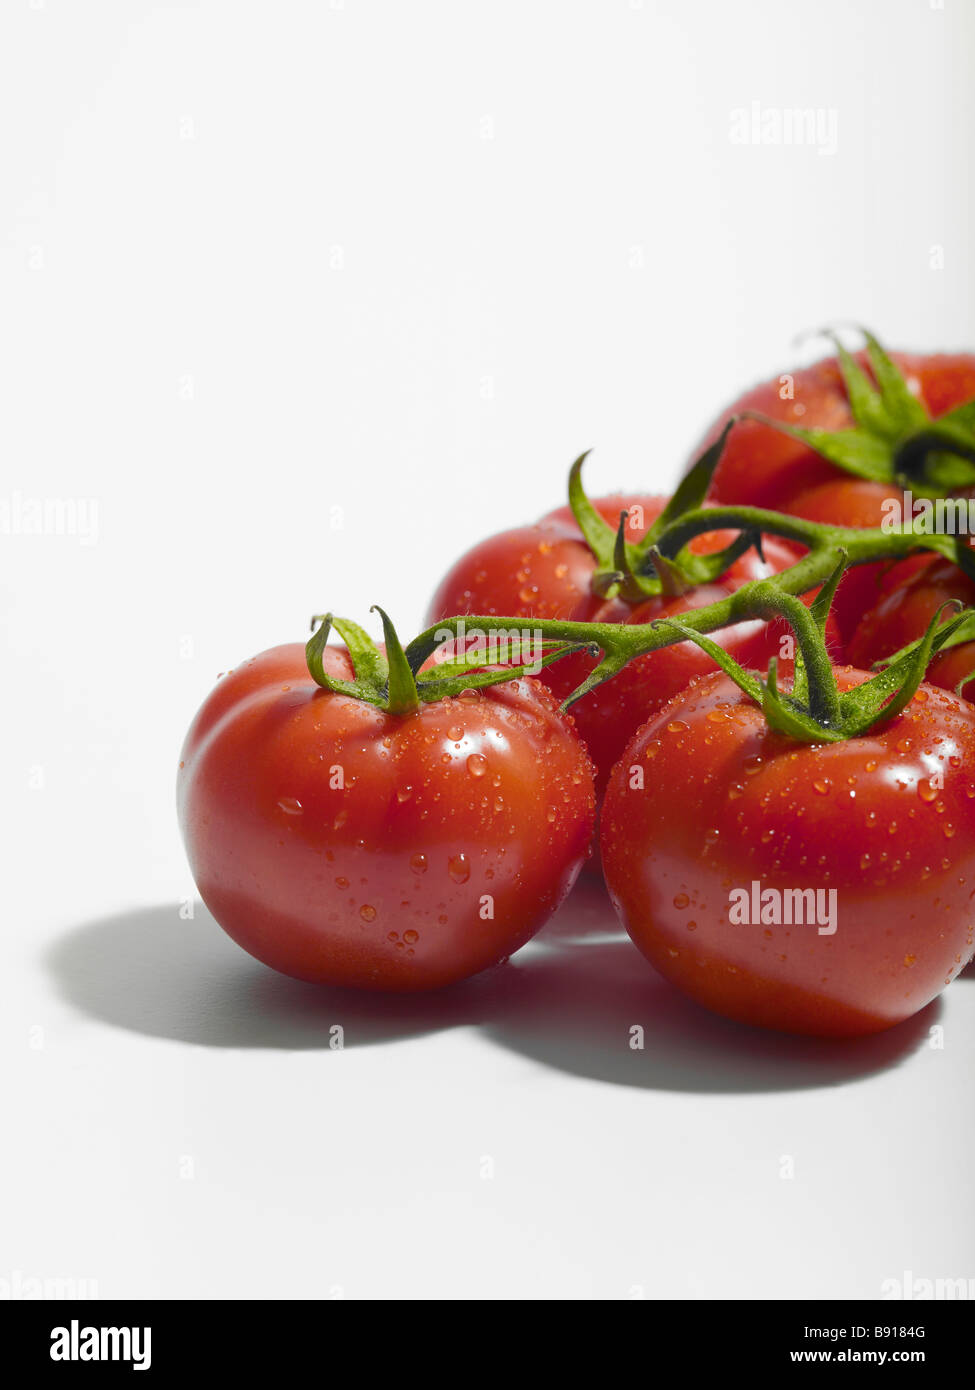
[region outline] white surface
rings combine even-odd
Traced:
[[[217,673],[262,647],[303,636],[308,616],[327,607],[361,618],[379,601],[408,632],[445,565],[474,538],[557,505],[570,458],[594,443],[591,486],[665,487],[710,415],[740,387],[793,361],[792,335],[834,317],[868,322],[896,346],[971,346],[972,6],[946,2],[667,4],[90,3],[21,0],[0,16],[0,303],[0,456],[6,497],[96,501],[97,535],[3,535],[5,947],[2,977],[5,1141],[0,1159],[0,1278],[95,1279],[101,1296],[580,1297],[878,1295],[889,1277],[972,1277],[971,1072],[975,979],[964,979],[914,1025],[855,1048],[794,1043],[724,1026],[682,1003],[610,929],[598,899],[584,893],[510,968],[445,997],[409,1004],[339,999],[275,977],[239,952],[202,912],[181,921],[178,904],[194,895],[175,828],[172,784],[182,733]],[[751,105],[836,111],[836,150],[731,143],[731,112]],[[628,1051],[630,1025],[646,1027],[645,1051]],[[327,1046],[334,1022],[347,1029],[343,1053]],[[934,1022],[945,1025],[943,1050],[927,1045]]]

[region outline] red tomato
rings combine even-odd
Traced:
[[[748,420],[739,422],[731,432],[712,481],[710,498],[723,504],[745,504],[792,512],[792,499],[812,487],[846,475],[798,441],[759,422]],[[717,439],[729,418],[747,409],[801,428],[818,428],[833,431],[850,428],[853,423],[846,390],[836,359],[830,357],[806,368],[795,369],[749,390],[717,418],[692,456],[694,460]],[[922,355],[890,354],[934,419],[975,396],[975,354]],[[840,525],[865,524],[847,520],[841,505],[830,519]],[[859,353],[856,360],[869,370],[865,353]],[[844,495],[838,493],[835,500],[842,503]]]
[[[589,611],[601,602],[592,594],[590,584],[597,564],[568,507],[556,510],[536,524],[505,531],[478,543],[454,564],[435,591],[427,611],[426,626],[432,626],[441,619],[462,614],[474,614],[587,620]],[[594,500],[594,505],[611,525],[617,525],[621,510],[635,509],[626,533],[628,541],[638,542],[666,506],[666,497],[624,497],[616,495]]]
[[[732,1019],[782,1031],[827,1036],[852,1036],[886,1029],[922,1009],[960,971],[972,954],[975,880],[975,709],[952,694],[924,684],[904,712],[860,738],[816,745],[798,744],[770,731],[759,708],[719,671],[672,700],[634,739],[612,773],[603,807],[601,841],[605,877],[617,911],[635,943],[661,973],[701,1004]],[[860,683],[866,676],[849,668],[837,673],[841,689]],[[798,923],[796,892],[808,894]]]
[[[194,877],[207,907],[231,937],[258,959],[286,974],[314,982],[398,991],[431,989],[460,980],[502,960],[523,945],[562,902],[587,855],[595,816],[591,765],[577,736],[546,689],[526,678],[422,706],[413,714],[394,716],[360,700],[323,690],[309,676],[301,644],[265,651],[222,679],[202,707],[186,739],[179,775],[179,817]],[[346,652],[330,647],[324,656],[328,673],[348,680],[352,673]]]
[[[857,666],[865,669],[922,637],[933,617],[946,602],[957,600],[967,607],[975,606],[975,583],[950,561],[937,557],[923,557],[919,566],[913,558],[891,571],[891,578],[897,580],[864,616],[850,643],[848,655]],[[975,642],[961,643],[936,656],[927,673],[929,683],[952,690],[975,669]],[[970,699],[975,696],[975,685],[966,685],[963,693]]]

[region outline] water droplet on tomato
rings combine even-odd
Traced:
[[[470,876],[470,865],[465,854],[461,853],[450,858],[448,862],[448,872],[451,879],[458,884],[466,883]]]

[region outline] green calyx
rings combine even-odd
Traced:
[[[678,557],[696,536],[720,529],[740,532],[739,540],[772,533],[798,543],[806,552],[791,566],[766,579],[750,581],[712,603],[685,612],[679,622],[659,620],[646,623],[586,622],[558,619],[533,619],[533,634],[571,650],[588,648],[601,659],[562,704],[566,709],[616,674],[632,660],[683,640],[696,640],[727,670],[724,651],[699,640],[717,630],[743,622],[785,615],[798,637],[801,658],[790,696],[779,693],[773,669],[768,695],[749,672],[744,679],[757,682],[746,687],[783,729],[790,728],[795,737],[834,740],[854,735],[865,717],[887,718],[895,711],[889,705],[877,714],[908,667],[901,667],[892,678],[894,685],[879,683],[863,694],[837,691],[822,636],[825,613],[844,566],[902,559],[920,551],[942,555],[975,579],[975,554],[965,537],[930,532],[917,521],[886,529],[836,527],[758,508],[730,506],[687,511],[663,529],[653,549],[665,558]],[[508,629],[514,620],[496,615],[448,618],[414,638],[406,652],[412,670],[417,670],[448,636],[472,629],[488,633]],[[960,628],[937,633],[927,654],[943,648]],[[809,611],[798,596],[823,588]]]
[[[604,598],[621,597],[634,605],[656,595],[676,595],[696,586],[714,582],[747,550],[760,544],[760,534],[743,530],[728,548],[700,556],[685,546],[677,555],[663,555],[657,542],[673,524],[701,507],[735,419],[729,420],[718,440],[705,451],[679,485],[665,508],[638,543],[626,541],[627,512],[622,513],[615,531],[593,505],[581,484],[581,470],[589,452],[576,459],[569,474],[569,503],[574,516],[598,564],[592,580],[593,591]]]
[[[955,647],[975,641],[975,611],[967,609],[954,619],[950,619],[936,632],[937,651],[943,653]],[[874,670],[884,670],[908,657],[917,650],[923,638],[874,663]],[[975,666],[954,685],[955,693],[961,696],[965,687],[975,676]],[[942,608],[933,621],[938,622]]]
[[[351,621],[328,614],[312,617],[312,635],[305,647],[307,668],[314,681],[325,690],[355,698],[393,715],[413,714],[421,705],[530,674],[586,644],[547,639],[533,631],[517,629],[514,622],[502,641],[490,641],[490,634],[470,629],[465,634],[474,644],[427,670],[419,670],[423,656],[411,665],[390,618],[383,609],[375,606],[383,625],[384,650],[379,647],[363,628]],[[325,653],[330,633],[333,628],[344,641],[353,665],[354,680],[336,678],[325,670]]]
[[[794,631],[795,647],[792,691],[787,693],[778,687],[777,659],[772,657],[766,678],[745,669],[709,638],[676,620],[661,620],[653,626],[668,627],[704,649],[737,686],[760,706],[770,728],[797,743],[837,742],[855,738],[900,713],[912,700],[936,651],[965,638],[956,634],[972,632],[975,613],[967,611],[941,625],[943,609],[958,607],[956,601],[945,605],[934,617],[922,638],[886,663],[880,673],[847,691],[840,691],[824,639],[825,623],[835,590],[847,566],[844,556],[809,608],[797,597],[784,594],[769,582],[766,594],[756,594],[756,607],[765,618],[785,617]]]
[[[919,497],[938,497],[975,483],[975,399],[934,420],[912,392],[898,367],[870,331],[861,328],[873,381],[831,329],[824,333],[834,344],[855,423],[853,428],[835,431],[801,428],[756,412],[744,411],[741,417],[760,421],[800,441],[849,475],[910,489]]]

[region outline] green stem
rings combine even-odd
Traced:
[[[814,615],[802,600],[777,588],[772,580],[764,580],[754,592],[753,600],[759,616],[767,621],[775,617],[784,617],[793,629],[803,660],[807,684],[809,712],[817,722],[827,727],[835,726],[839,716],[839,694],[834,673],[819,625]]]
[[[849,565],[901,559],[919,550],[928,550],[949,558],[975,579],[975,554],[963,537],[924,533],[920,524],[871,529],[836,527],[753,507],[731,506],[694,510],[677,519],[655,539],[661,554],[673,556],[698,535],[725,529],[775,534],[808,546],[808,552],[793,565],[770,578],[753,581],[717,602],[681,615],[681,626],[702,634],[768,615],[774,596],[798,596],[827,583],[843,559]],[[601,649],[603,661],[565,702],[567,708],[633,659],[684,640],[676,629],[647,624],[610,624],[532,618],[532,631],[542,638]],[[488,632],[510,627],[515,619],[497,615],[469,615],[446,619],[417,636],[406,649],[407,660],[415,673],[443,639],[445,631],[455,631],[458,623]],[[816,700],[830,704],[823,679],[819,681]],[[798,616],[800,647],[807,624]],[[811,663],[823,676],[822,659]]]

